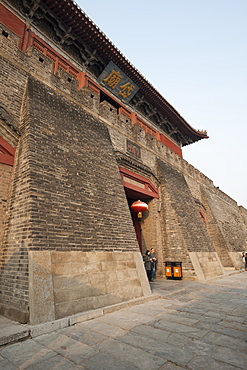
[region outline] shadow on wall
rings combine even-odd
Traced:
[[[29,318],[28,285],[29,286],[28,257],[28,252],[25,247],[21,247],[13,251],[10,249],[2,252],[1,260],[0,281],[1,298],[0,307],[0,314],[4,316],[22,323],[28,322]]]

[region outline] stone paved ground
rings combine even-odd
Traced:
[[[152,285],[153,293],[158,293],[164,297],[102,316],[96,319],[91,320],[25,341],[0,347],[0,369],[8,370],[21,369],[45,370],[54,369],[64,370],[77,369],[123,370],[139,369],[146,370],[159,369],[166,370],[193,369],[214,370],[247,369],[247,272],[204,283],[167,280],[156,280]]]

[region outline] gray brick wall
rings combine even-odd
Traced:
[[[5,241],[6,249],[10,250],[16,255],[15,262],[20,263],[20,256],[25,254],[25,262],[21,268],[17,269],[18,273],[12,274],[17,266],[13,264],[13,258],[9,262],[5,254],[4,269],[2,276],[2,289],[5,290],[3,303],[20,306],[24,309],[28,304],[28,285],[17,286],[13,296],[9,290],[7,296],[6,289],[22,276],[27,276],[28,269],[25,251],[47,249],[61,251],[77,250],[86,251],[98,250],[115,251],[133,251],[138,249],[125,194],[121,182],[108,131],[107,126],[39,82],[30,78],[27,88],[26,104],[22,114],[24,118],[21,127],[22,135],[20,140],[15,169],[15,179],[8,224],[8,231]]]
[[[191,252],[204,251],[213,252],[214,248],[212,244],[204,224],[199,213],[194,199],[182,173],[178,171],[164,161],[158,160],[158,166],[160,173],[160,177],[161,181],[164,185],[166,190],[163,191],[169,191],[171,207],[176,216],[174,223],[174,229],[180,228],[183,242],[186,240],[187,250]],[[178,239],[177,243],[178,247],[180,243]]]
[[[61,68],[53,75],[53,61],[32,46],[24,54],[18,47],[20,39],[4,26],[0,24],[0,106],[5,106],[13,116],[17,127],[22,134],[19,140],[10,133],[13,128],[0,125],[0,134],[17,148],[13,177],[4,172],[1,190],[2,202],[8,197],[8,206],[1,206],[1,225],[2,247],[0,256],[1,276],[1,299],[4,304],[22,312],[24,321],[28,310],[28,251],[113,251],[126,252],[138,250],[136,239],[127,202],[113,151],[118,151],[130,159],[125,164],[128,169],[149,179],[158,188],[162,207],[158,215],[156,200],[150,201],[149,217],[144,220],[143,233],[145,244],[156,249],[160,261],[171,260],[183,261],[183,268],[188,276],[196,276],[189,254],[198,252],[213,253],[222,242],[229,251],[239,252],[246,248],[247,210],[238,207],[235,201],[214,187],[213,182],[137,125],[133,125],[131,120],[106,101],[101,101],[97,92],[87,87],[78,90],[78,81],[70,74]],[[126,152],[127,139],[139,147],[141,156],[137,159]],[[202,220],[198,209],[205,211],[206,225]],[[133,107],[128,106],[129,111],[133,111]]]

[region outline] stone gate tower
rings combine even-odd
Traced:
[[[182,261],[184,278],[203,280],[224,274],[225,269],[240,269],[240,253],[246,246],[247,211],[214,186],[213,182],[182,159],[182,147],[208,137],[206,132],[194,130],[120,52],[104,34],[72,0],[12,1],[0,0],[0,171],[1,175],[0,190],[0,313],[22,322],[41,323],[151,294],[141,257],[147,249],[155,248],[158,258],[157,276],[164,279],[164,261]],[[139,199],[147,203],[149,208],[140,220],[131,210],[131,204]]]

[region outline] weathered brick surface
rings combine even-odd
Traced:
[[[156,277],[164,277],[164,266],[163,245],[162,241],[163,237],[163,225],[159,210],[160,208],[160,200],[155,198],[148,202],[149,210],[143,214],[143,219],[141,223],[142,234],[143,240],[143,255],[146,249],[154,248],[156,254],[157,262],[156,269],[157,267]]]
[[[243,221],[238,206],[231,203],[226,202],[224,198],[222,199],[217,193],[208,191],[207,189],[204,189],[204,194],[205,198],[208,203],[213,216],[216,222],[218,228],[220,232],[224,239],[227,248],[225,250],[227,254],[228,251],[233,252],[240,252],[246,248],[247,234],[246,225]]]
[[[30,80],[28,103],[30,107],[30,114],[27,121],[26,128],[29,138],[29,161],[32,192],[32,200],[31,221],[36,235],[32,234],[32,243],[34,248],[69,249],[97,249],[126,250],[136,248],[136,244],[133,240],[134,233],[130,227],[131,223],[126,200],[118,172],[107,128],[104,124],[98,121],[78,107],[68,103],[57,94],[34,80]],[[40,227],[46,229],[46,239],[39,230]],[[35,157],[35,163],[30,157]],[[83,223],[83,229],[79,227]]]
[[[195,200],[182,173],[178,171],[168,164],[158,159],[158,166],[162,188],[161,192],[162,194],[163,222],[165,229],[164,244],[163,248],[164,254],[163,261],[182,262],[183,272],[183,276],[191,279],[196,278],[196,273],[190,257],[190,252],[205,252],[205,255],[215,252],[212,242],[198,210]],[[208,267],[208,272],[202,265],[202,268],[209,278],[214,268],[213,264],[210,265],[210,258],[207,257]],[[216,260],[216,264],[220,263]]]
[[[59,95],[33,79],[29,79],[25,107],[23,111],[23,123],[21,127],[22,133],[15,172],[14,190],[9,218],[8,231],[3,250],[14,251],[18,256],[29,249],[36,250],[44,249],[59,250],[105,250],[126,251],[138,249],[125,195],[120,179],[107,128],[104,124],[98,121],[78,107],[69,103]],[[27,285],[15,289],[14,298],[9,290],[8,296],[4,295],[3,302],[7,304],[27,306],[29,301],[23,298],[28,296]],[[10,265],[14,267],[12,258],[8,261],[5,255],[3,278],[3,288],[5,292],[17,279],[17,274],[13,275],[13,270],[9,271]],[[25,263],[18,274],[24,273],[27,277],[28,272],[25,254]],[[20,292],[23,287],[26,292]]]
[[[0,57],[1,74],[0,85],[0,100],[14,115],[19,120],[20,114],[22,101],[22,97],[24,92],[25,84],[26,77],[24,72],[17,67],[19,66],[13,66],[7,59]]]
[[[10,187],[12,175],[12,168],[11,166],[0,163],[0,179],[1,177],[0,186],[0,249],[2,244],[4,229],[4,225],[6,220],[6,216],[7,208],[9,197]]]
[[[247,228],[247,210],[242,206],[240,206],[239,209],[239,211],[242,221]]]
[[[183,175],[168,164],[159,160],[158,163],[161,177],[161,181],[165,183],[171,197],[172,206],[177,216],[177,221],[182,231],[183,236],[186,240],[188,251],[214,251],[214,249],[204,224],[198,211],[193,197]]]
[[[26,311],[28,306],[28,261],[27,246],[31,227],[29,213],[29,201],[27,196],[29,187],[27,179],[25,177],[28,171],[24,157],[25,150],[23,146],[19,152],[17,147],[16,161],[13,174],[12,193],[9,201],[8,214],[6,218],[5,228],[5,232],[2,245],[2,249],[0,258],[1,266],[1,302],[6,306],[13,307],[21,311]],[[20,146],[25,140],[25,136],[23,136],[20,142]]]
[[[125,112],[117,108],[117,103],[111,104],[112,99],[87,85],[78,90],[78,80],[64,68],[59,68],[54,75],[54,61],[32,45],[25,53],[19,49],[20,38],[4,25],[0,24],[0,135],[16,149],[15,163],[12,176],[10,168],[0,164],[1,177],[0,188],[0,235],[2,246],[0,257],[1,275],[1,293],[2,311],[19,311],[23,322],[28,316],[29,298],[29,266],[28,253],[35,251],[56,251],[67,253],[78,251],[82,253],[93,252],[107,252],[107,261],[95,261],[95,270],[100,263],[99,277],[104,280],[108,269],[113,269],[118,279],[122,281],[124,269],[114,268],[121,265],[109,260],[110,252],[119,252],[127,256],[138,248],[126,197],[119,174],[118,165],[149,180],[159,191],[159,199],[145,199],[149,204],[149,210],[143,218],[141,226],[144,250],[154,247],[158,256],[158,276],[164,276],[163,261],[183,261],[184,277],[196,278],[197,274],[191,259],[191,254],[206,278],[217,274],[218,256],[225,267],[236,266],[236,259],[242,250],[247,249],[247,210],[238,206],[236,202],[214,186],[213,182],[159,141],[142,126],[133,123],[131,113],[139,114],[133,105],[128,105]],[[80,65],[76,58],[48,37],[46,31],[42,36],[47,44],[79,70],[88,72],[86,65]],[[140,150],[140,157],[135,156],[127,150],[127,141],[134,143]],[[96,307],[98,300],[88,296],[81,307]],[[151,129],[155,124],[143,113],[141,117]],[[137,283],[134,269],[128,268],[128,277]],[[92,75],[89,62],[89,75],[96,84],[96,74]],[[61,305],[65,304],[60,293],[56,296]],[[105,290],[106,301],[111,293]],[[66,264],[64,272],[69,270]]]
[[[204,215],[205,217],[205,223],[210,236],[216,250],[223,266],[226,267],[233,267],[233,264],[231,260],[228,252],[227,239],[225,239],[224,234],[220,229],[218,225],[217,220],[214,216],[214,215],[207,200],[207,196],[205,195],[205,191],[206,190],[202,189],[202,198],[205,209]]]

